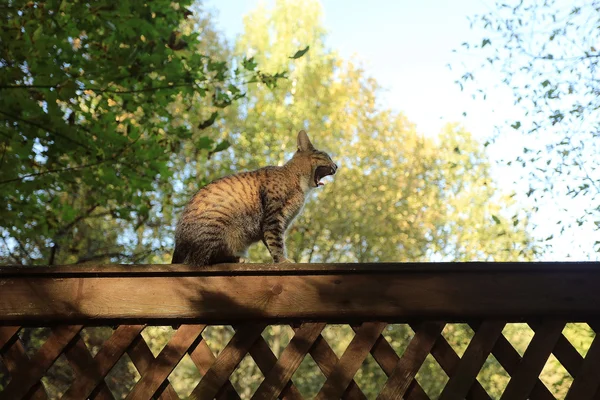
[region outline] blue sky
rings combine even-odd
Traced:
[[[489,120],[500,120],[507,115],[506,107],[502,107],[501,117],[495,117],[492,109],[496,102],[502,106],[513,103],[508,92],[496,91],[486,103],[472,101],[470,95],[462,92],[454,82],[461,74],[458,70],[452,71],[446,66],[450,63],[460,63],[463,57],[472,62],[473,55],[452,53],[464,42],[475,36],[468,23],[466,16],[487,11],[490,4],[480,0],[469,0],[457,2],[433,1],[374,1],[368,6],[362,0],[323,0],[324,22],[328,31],[327,44],[346,58],[354,57],[363,62],[369,74],[376,78],[386,91],[381,101],[389,108],[404,112],[418,127],[421,132],[435,135],[446,121],[459,121],[465,123],[473,132],[482,137],[488,135],[493,127]],[[216,26],[232,40],[243,31],[242,17],[260,4],[259,0],[208,0],[204,2],[206,9],[215,10]],[[474,115],[467,119],[463,118],[462,112],[468,110]],[[268,5],[274,1],[262,1]]]
[[[354,58],[360,61],[369,75],[375,78],[384,89],[380,102],[386,108],[402,112],[417,125],[417,130],[426,135],[436,135],[446,122],[460,122],[482,142],[492,135],[495,127],[507,120],[515,121],[522,118],[522,111],[514,105],[511,93],[506,88],[494,86],[491,82],[501,81],[491,71],[478,75],[477,86],[486,88],[487,100],[473,99],[470,92],[462,92],[455,82],[466,70],[461,65],[480,65],[483,55],[471,53],[461,48],[461,43],[485,36],[483,32],[472,30],[467,17],[493,10],[493,2],[486,0],[464,0],[453,2],[436,0],[406,1],[322,0],[325,26],[329,33],[325,43],[345,58]],[[598,258],[591,250],[595,233],[585,227],[559,235],[556,221],[568,219],[562,208],[576,209],[586,206],[584,198],[578,204],[559,196],[542,205],[541,210],[532,220],[537,226],[534,235],[540,239],[554,234],[553,248],[541,258],[548,260]],[[259,0],[204,0],[204,7],[213,12],[215,25],[232,43],[243,30],[243,17],[259,4]],[[527,191],[526,171],[497,164],[493,170],[495,179],[505,192],[516,190],[519,194]],[[488,157],[494,162],[502,158],[513,159],[531,139],[510,132],[503,140],[488,148]],[[521,194],[517,197],[525,207],[531,204],[525,195]],[[275,1],[261,1],[269,5]]]

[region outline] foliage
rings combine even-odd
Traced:
[[[471,25],[484,33],[462,46],[484,57],[485,61],[481,66],[467,71],[458,82],[461,86],[469,84],[485,96],[487,89],[480,77],[488,77],[487,72],[493,72],[501,77],[501,85],[511,90],[515,104],[520,105],[524,114],[523,119],[510,121],[499,127],[500,137],[517,135],[515,131],[531,135],[536,139],[524,146],[520,156],[508,161],[509,165],[514,162],[527,167],[532,179],[528,195],[538,200],[551,197],[555,193],[574,198],[578,196],[585,198],[581,203],[571,203],[571,207],[582,207],[574,216],[577,227],[587,223],[596,230],[600,229],[600,184],[600,167],[597,160],[600,126],[600,84],[597,78],[600,56],[598,45],[600,37],[600,2],[595,0],[571,2],[534,0],[526,2],[497,3],[491,12],[473,17]],[[561,234],[569,224],[563,218]],[[597,250],[600,251],[600,242],[596,242]]]
[[[118,243],[119,231],[102,225],[105,220],[125,226],[139,227],[146,223],[155,201],[155,190],[171,178],[169,163],[180,142],[191,138],[193,126],[175,125],[170,121],[179,110],[169,106],[177,99],[183,104],[201,101],[214,115],[201,123],[203,129],[213,123],[219,111],[245,95],[240,86],[247,81],[265,82],[272,87],[283,74],[264,74],[252,59],[230,60],[204,52],[203,39],[218,45],[209,29],[201,30],[205,24],[187,8],[192,1],[112,2],[10,1],[3,6],[1,22],[0,85],[1,144],[0,155],[0,200],[5,206],[0,211],[2,238],[11,263],[34,263],[77,262],[124,258],[123,246]],[[216,152],[225,149],[228,143],[196,142],[197,147]],[[95,249],[93,243],[105,232],[111,237]],[[129,259],[133,261],[148,254],[143,253]],[[91,231],[101,229],[94,239]]]
[[[318,147],[328,150],[341,167],[337,176],[313,195],[288,237],[289,253],[299,261],[345,262],[459,260],[530,260],[536,251],[528,232],[528,213],[516,210],[510,194],[500,192],[492,181],[484,147],[459,125],[449,123],[435,139],[421,136],[407,117],[380,106],[379,87],[354,61],[345,60],[327,47],[318,1],[279,0],[273,9],[260,8],[246,17],[244,31],[233,53],[211,26],[210,17],[199,8],[188,11],[189,2],[156,1],[145,4],[126,1],[85,3],[9,1],[3,10],[0,57],[0,109],[4,118],[0,132],[0,191],[3,246],[0,251],[3,263],[68,263],[92,261],[169,262],[175,219],[192,193],[209,181],[224,174],[284,162],[294,149],[296,131],[305,127]],[[492,397],[498,397],[509,378],[496,361],[490,357],[479,379]],[[361,368],[356,381],[370,399],[375,397],[385,378],[371,357]],[[248,358],[232,376],[233,385],[248,399],[262,376]],[[324,378],[308,357],[293,380],[302,393],[316,394]],[[199,378],[194,366],[185,359],[169,378],[179,395],[189,394]],[[446,375],[430,356],[417,376],[432,397],[439,393]],[[459,355],[463,353],[474,332],[466,325],[448,325],[443,334]],[[349,326],[324,330],[323,335],[339,357],[354,336]],[[129,389],[121,383],[136,372],[130,360],[121,362],[109,379],[116,397],[124,397]],[[383,335],[400,355],[414,334],[407,325],[387,328]],[[170,327],[147,327],[142,335],[156,355],[174,332]],[[209,327],[203,334],[209,347],[217,354],[233,335],[230,327]],[[274,326],[262,333],[277,356],[293,335],[291,329]],[[591,330],[568,326],[565,333],[581,352],[591,341]],[[504,331],[508,339],[522,347],[533,336],[526,326],[512,325]],[[544,371],[555,394],[562,390],[566,375],[554,367]],[[85,331],[84,340],[93,349],[107,332]],[[54,382],[45,382],[53,394],[60,393],[62,369],[57,369]],[[269,260],[262,246],[252,248],[253,261]],[[43,340],[34,335],[24,341],[35,347]]]
[[[315,192],[288,236],[289,253],[300,262],[352,262],[450,260],[504,260],[529,259],[533,253],[532,244],[526,233],[527,215],[505,216],[512,199],[499,193],[491,178],[483,147],[458,125],[448,125],[436,140],[419,135],[406,117],[377,106],[379,88],[376,81],[368,77],[359,67],[326,48],[323,28],[320,23],[318,2],[279,1],[272,10],[260,8],[246,17],[244,34],[238,39],[237,50],[240,55],[255,50],[256,58],[267,71],[290,70],[289,78],[272,91],[260,85],[248,89],[239,114],[229,113],[220,136],[237,145],[214,160],[200,159],[198,169],[218,176],[229,172],[283,163],[295,148],[295,132],[299,127],[306,128],[317,147],[326,149],[341,167],[332,182]],[[311,53],[291,66],[286,55],[300,43],[311,43]],[[268,256],[260,244],[251,253],[257,259],[268,261]],[[297,23],[303,30],[293,29]]]

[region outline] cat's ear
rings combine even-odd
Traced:
[[[303,151],[314,150],[314,147],[310,141],[308,136],[304,130],[301,130],[298,134],[297,141],[298,151]]]

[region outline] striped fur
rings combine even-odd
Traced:
[[[199,190],[185,207],[176,229],[175,246],[172,263],[182,263],[199,266],[228,262],[247,262],[247,251],[250,245],[262,240],[276,263],[293,262],[287,258],[285,243],[285,232],[301,210],[309,192],[320,185],[319,178],[336,173],[337,166],[326,153],[315,149],[304,131],[300,131],[297,138],[298,150],[290,161],[281,167],[271,166],[218,179]]]

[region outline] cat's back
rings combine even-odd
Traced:
[[[268,178],[269,172],[263,169],[226,176],[214,181],[200,189],[191,199],[185,207],[176,229],[176,245],[172,263],[187,263],[195,265],[207,265],[215,263],[233,261],[233,257],[243,253],[248,246],[261,238],[261,225],[263,214],[261,195],[264,185]]]
[[[192,198],[187,205],[182,216],[182,221],[191,221],[189,219],[213,217],[216,222],[226,223],[242,215],[247,215],[261,212],[261,193],[270,171],[265,168],[257,170],[230,175],[218,179],[201,188]]]

